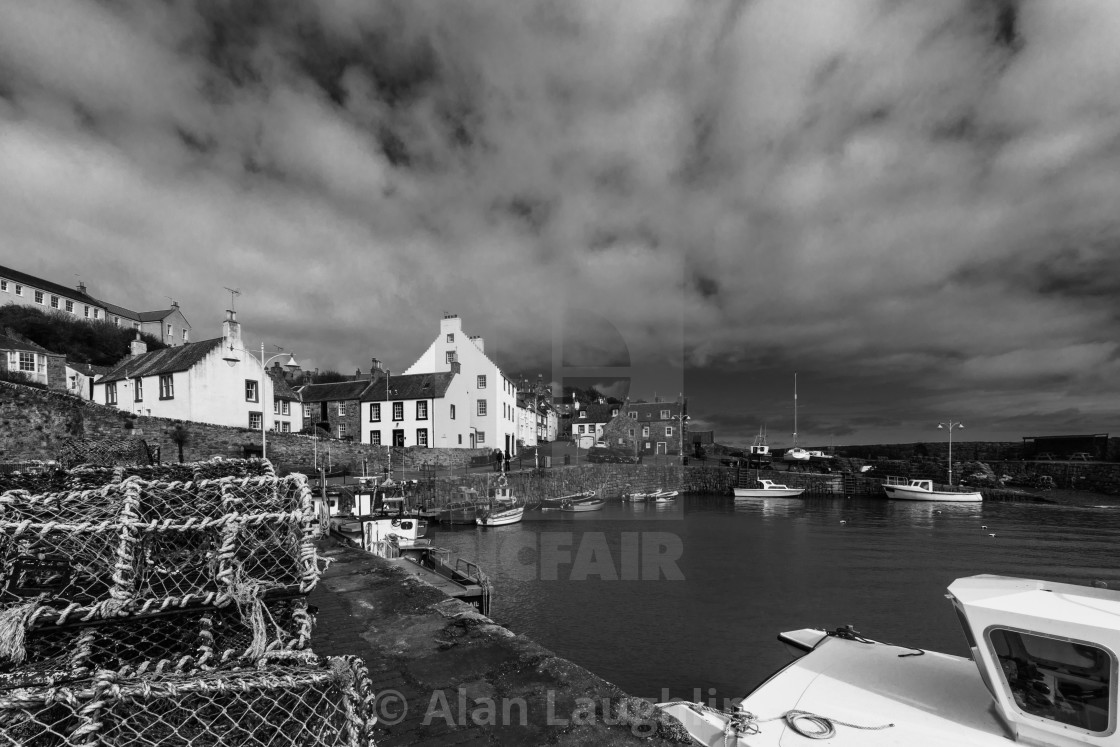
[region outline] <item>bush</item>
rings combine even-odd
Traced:
[[[32,380],[31,376],[19,371],[12,371],[5,369],[0,369],[0,381],[6,381],[12,383],[20,384],[40,389],[47,390],[48,386],[40,382]]]
[[[106,320],[73,319],[69,314],[57,311],[45,312],[25,306],[10,303],[0,307],[0,329],[8,328],[52,352],[65,355],[68,360],[101,366],[113,366],[128,354],[131,341],[136,338],[136,330],[128,327],[119,327]],[[141,338],[147,345],[149,352],[168,347],[152,335],[142,333]]]

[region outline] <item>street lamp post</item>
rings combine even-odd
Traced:
[[[264,388],[264,377],[269,376],[266,367],[269,362],[284,355],[283,349],[277,346],[279,352],[265,359],[265,345],[262,340],[260,347],[260,363],[262,371],[262,378],[260,382],[259,395],[261,406],[261,427],[262,459],[267,457],[267,442],[265,422],[265,410],[266,406]],[[288,353],[288,362],[283,366],[291,371],[299,368],[293,353]],[[253,355],[249,350],[232,345],[228,346],[230,352],[238,351]],[[232,367],[238,362],[237,358],[231,356],[223,359]]]
[[[682,403],[678,418],[679,422],[678,426],[679,436],[679,458],[682,467],[684,463],[683,438],[684,430],[683,425],[691,420],[684,412],[684,404]]]
[[[948,470],[948,484],[952,486],[952,432],[954,428],[963,429],[963,422],[949,420],[938,424],[938,429],[947,429],[949,433]]]

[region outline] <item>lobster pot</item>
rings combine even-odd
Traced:
[[[306,650],[314,623],[305,599],[299,597],[266,601],[256,600],[219,609],[208,608],[76,625],[49,626],[26,631],[21,648],[15,650],[12,645],[0,648],[0,689],[27,686],[31,683],[63,683],[86,677],[99,670],[138,674],[149,672],[184,672],[206,670],[254,661],[278,651]]]
[[[372,746],[373,724],[372,692],[365,668],[356,657],[317,659],[309,655],[288,663],[267,663],[251,669],[224,670],[195,674],[167,674],[130,677],[102,671],[90,680],[57,687],[31,687],[20,690],[0,691],[0,745],[43,747],[62,745],[128,745],[132,747],[219,745],[254,747]]]
[[[0,629],[7,616],[24,615],[27,626],[151,613],[174,606],[223,606],[253,597],[310,592],[319,576],[314,540],[312,500],[304,475],[281,478],[267,476],[179,482],[146,481],[134,476],[98,489],[36,495],[17,490],[0,495]]]
[[[129,477],[135,476],[148,481],[161,481],[166,482],[211,480],[226,477],[275,477],[275,470],[270,461],[259,459],[213,459],[206,461],[149,465],[125,465],[113,467],[78,466],[63,474],[65,485],[55,489],[89,489],[123,481]],[[23,489],[36,492],[29,486]],[[15,484],[11,489],[23,487]]]

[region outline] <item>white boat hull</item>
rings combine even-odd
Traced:
[[[953,502],[981,502],[983,498],[981,492],[956,492],[932,490],[905,485],[883,485],[884,490],[888,499],[918,501]]]
[[[560,507],[559,511],[566,512],[585,512],[601,510],[605,504],[604,499],[592,499],[574,503]]]
[[[789,488],[775,489],[753,488],[734,488],[734,498],[761,498],[784,497],[798,497],[804,492],[805,488]]]
[[[524,512],[524,507],[516,507],[518,508],[505,509],[482,515],[476,517],[476,523],[481,526],[502,526],[517,523],[522,520]]]

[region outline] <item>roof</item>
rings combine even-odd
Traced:
[[[363,393],[370,385],[370,381],[351,381],[304,385],[296,390],[303,403],[333,401],[351,401],[361,399]]]
[[[586,417],[580,417],[578,414],[572,417],[583,422],[607,423],[616,416],[611,413],[616,411],[620,413],[623,409],[623,405],[619,404],[603,404],[593,403],[581,408],[580,412],[587,412]]]
[[[86,376],[97,376],[106,374],[111,371],[113,367],[109,366],[97,366],[85,363],[66,360],[66,366]]]
[[[127,358],[119,363],[109,373],[97,380],[98,384],[127,379],[188,370],[210,353],[221,346],[223,338],[214,339],[190,343],[176,347],[167,348]]]
[[[111,315],[127,318],[132,320],[139,321],[140,318],[138,313],[117,305],[102,301],[98,301],[106,310]]]
[[[34,287],[52,293],[100,306],[105,305],[87,294],[72,288],[0,265],[0,276],[14,282]]]
[[[285,399],[299,401],[299,396],[291,389],[284,376],[284,372],[276,368],[269,368],[268,373],[273,383],[273,397],[280,399]]]
[[[175,311],[175,309],[169,309],[165,310],[139,312],[138,317],[141,322],[160,321]]]
[[[654,403],[630,403],[626,409],[637,413],[637,420],[661,420],[660,412],[664,410],[668,410],[670,414],[669,419],[677,419],[681,412],[681,404],[677,402],[656,402]]]
[[[451,372],[438,372],[393,376],[389,377],[387,384],[390,391],[386,392],[386,383],[380,376],[361,399],[365,401],[414,400],[444,397],[455,375]]]
[[[25,339],[0,332],[0,349],[7,350],[16,350],[32,352],[47,355],[62,355],[57,353],[54,353],[35,343]]]

